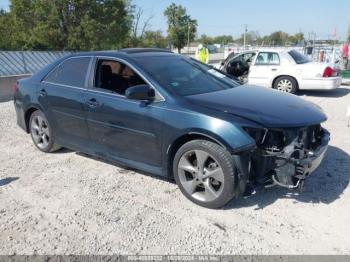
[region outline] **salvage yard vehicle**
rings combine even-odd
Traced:
[[[258,50],[246,51],[242,53],[234,55],[230,55],[219,67],[219,69],[231,75],[240,79],[242,83],[245,83],[267,87],[271,87],[284,92],[294,93],[298,90],[332,90],[338,88],[342,82],[339,69],[336,65],[325,63],[312,62],[305,56],[295,50],[286,51],[270,50],[263,50]]]
[[[326,116],[319,107],[293,95],[259,87],[242,85],[211,67],[189,58],[160,49],[123,49],[117,52],[92,52],[75,54],[60,59],[29,78],[20,80],[13,86],[17,124],[30,134],[36,147],[43,152],[52,152],[64,147],[109,160],[146,172],[174,179],[185,196],[199,205],[210,208],[219,208],[233,199],[240,198],[251,186],[271,186],[278,185],[289,188],[299,188],[307,177],[317,168],[325,155],[330,135],[320,124],[326,120]]]

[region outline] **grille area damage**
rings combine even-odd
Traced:
[[[330,137],[329,133],[319,125],[315,125],[306,127],[277,129],[262,129],[246,128],[247,133],[255,139],[257,147],[250,155],[249,177],[249,181],[255,184],[262,184],[268,187],[276,185],[288,188],[301,188],[306,177],[314,171],[319,165],[323,158],[327,148]]]

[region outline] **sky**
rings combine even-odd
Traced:
[[[315,38],[328,39],[336,28],[337,39],[343,40],[346,36],[348,27],[350,23],[350,0],[237,0],[148,0],[131,0],[134,4],[141,7],[144,11],[144,19],[153,14],[150,29],[155,30],[159,29],[166,33],[167,25],[163,13],[166,7],[172,3],[180,4],[186,7],[188,14],[198,21],[198,35],[205,34],[212,36],[227,34],[238,38],[243,32],[246,23],[248,30],[258,31],[260,35],[265,35],[278,30],[282,30],[292,34],[302,31],[307,39],[310,32],[315,32],[317,37]],[[9,4],[9,0],[0,0],[0,8],[8,9]]]

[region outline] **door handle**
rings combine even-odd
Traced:
[[[95,108],[99,106],[99,102],[94,98],[91,99],[87,101],[87,105],[91,108]]]
[[[42,96],[42,97],[47,95],[47,91],[45,89],[41,89],[39,92],[39,95]]]
[[[272,68],[271,71],[277,71],[277,69],[276,68]]]

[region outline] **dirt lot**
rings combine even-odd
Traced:
[[[350,104],[350,88],[344,87],[332,93],[307,93],[300,96],[321,106],[330,118],[325,125],[331,132],[332,138],[326,158],[322,165],[306,183],[306,190],[302,195],[279,188],[275,188],[259,192],[251,198],[230,204],[223,210],[209,210],[195,205],[184,198],[175,184],[154,177],[123,169],[113,164],[99,161],[87,156],[66,150],[51,154],[40,153],[34,146],[30,138],[15,123],[15,114],[12,102],[0,103],[0,254],[112,254],[209,254],[350,254],[350,189],[349,185],[350,173],[350,128],[346,127],[346,109]]]

